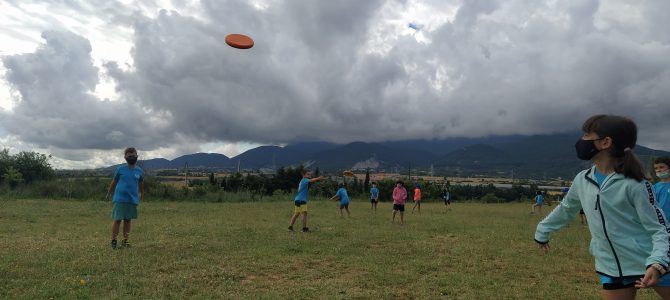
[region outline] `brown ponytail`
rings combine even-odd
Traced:
[[[637,156],[631,150],[636,146],[637,134],[637,125],[630,119],[625,117],[613,115],[595,115],[586,120],[582,126],[582,130],[586,133],[593,132],[597,134],[600,138],[611,137],[614,146],[610,149],[610,153],[617,161],[614,167],[616,172],[622,174],[626,177],[639,181],[646,179],[645,172],[643,165]]]

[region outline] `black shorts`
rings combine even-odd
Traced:
[[[405,205],[403,204],[394,204],[393,206],[393,210],[395,211],[399,211],[404,212],[405,210]]]
[[[293,202],[296,207],[301,207],[299,206],[303,205],[308,203],[306,201],[298,200]]]
[[[371,198],[370,201],[370,203],[378,203],[378,200],[373,198]]]
[[[580,209],[580,210],[579,214],[584,215],[585,213],[583,209]]]
[[[340,204],[340,209],[342,209],[347,208],[348,210],[349,204],[350,203],[345,203],[347,204]]]
[[[444,204],[447,205],[451,203],[450,199],[444,199]]]

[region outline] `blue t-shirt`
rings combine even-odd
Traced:
[[[137,205],[139,202],[139,197],[138,193],[139,189],[139,182],[143,182],[144,178],[144,173],[142,169],[136,166],[132,168],[126,165],[117,168],[114,175],[114,180],[116,181],[116,185],[113,197],[113,202],[124,203],[129,203]]]
[[[670,182],[659,182],[654,185],[656,199],[659,206],[662,210],[666,216],[670,215]]]
[[[304,177],[303,177],[299,183],[297,196],[295,197],[295,201],[303,201],[307,202],[308,201],[308,197],[309,179]]]
[[[379,189],[375,187],[374,187],[370,189],[370,194],[371,194],[370,198],[373,199],[378,199],[379,195]]]
[[[542,204],[543,202],[543,196],[541,195],[537,195],[536,198],[536,200],[538,204]]]
[[[339,188],[336,194],[337,197],[339,197],[339,200],[341,205],[348,204],[349,202],[349,198],[347,192],[345,188]]]
[[[599,172],[596,170],[594,173],[594,175],[599,186],[602,188],[602,186],[604,182],[608,175],[607,174],[603,174]]]

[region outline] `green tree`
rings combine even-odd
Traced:
[[[368,168],[366,168],[366,171],[364,185],[364,191],[368,191],[370,188],[370,169]]]
[[[5,172],[2,177],[8,184],[9,185],[11,189],[15,189],[20,183],[24,181],[22,174],[12,166],[10,166],[6,168]]]
[[[24,151],[14,155],[14,167],[22,174],[24,182],[31,183],[36,180],[48,179],[53,177],[55,173],[49,162],[50,156],[49,156],[35,152],[28,152]]]

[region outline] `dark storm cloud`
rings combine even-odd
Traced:
[[[670,148],[670,143],[659,142],[667,130],[667,100],[670,93],[670,35],[666,29],[670,24],[662,12],[670,10],[666,1],[644,1],[630,8],[623,2],[578,1],[551,3],[544,1],[463,1],[453,18],[436,28],[421,30],[431,43],[420,43],[412,35],[396,35],[383,45],[370,44],[371,31],[379,27],[381,9],[388,6],[388,1],[272,1],[262,10],[245,1],[202,0],[202,15],[194,16],[163,10],[155,18],[142,16],[141,12],[108,7],[111,22],[130,25],[134,31],[132,55],[134,66],[129,69],[109,61],[102,71],[115,80],[122,101],[100,101],[89,94],[100,73],[91,63],[90,47],[84,38],[62,33],[47,33],[47,44],[35,53],[3,58],[9,81],[24,97],[12,113],[1,115],[3,127],[24,140],[67,148],[118,148],[121,140],[142,143],[154,148],[192,142],[237,141],[280,143],[306,139],[320,139],[340,142],[503,134],[535,134],[574,130],[592,113],[613,113],[629,115],[638,121],[645,143]],[[256,46],[248,51],[230,48],[222,41],[227,33],[245,33],[255,38]],[[413,2],[397,2],[403,10]],[[89,5],[73,9],[92,12]],[[441,2],[431,2],[439,10]]]

